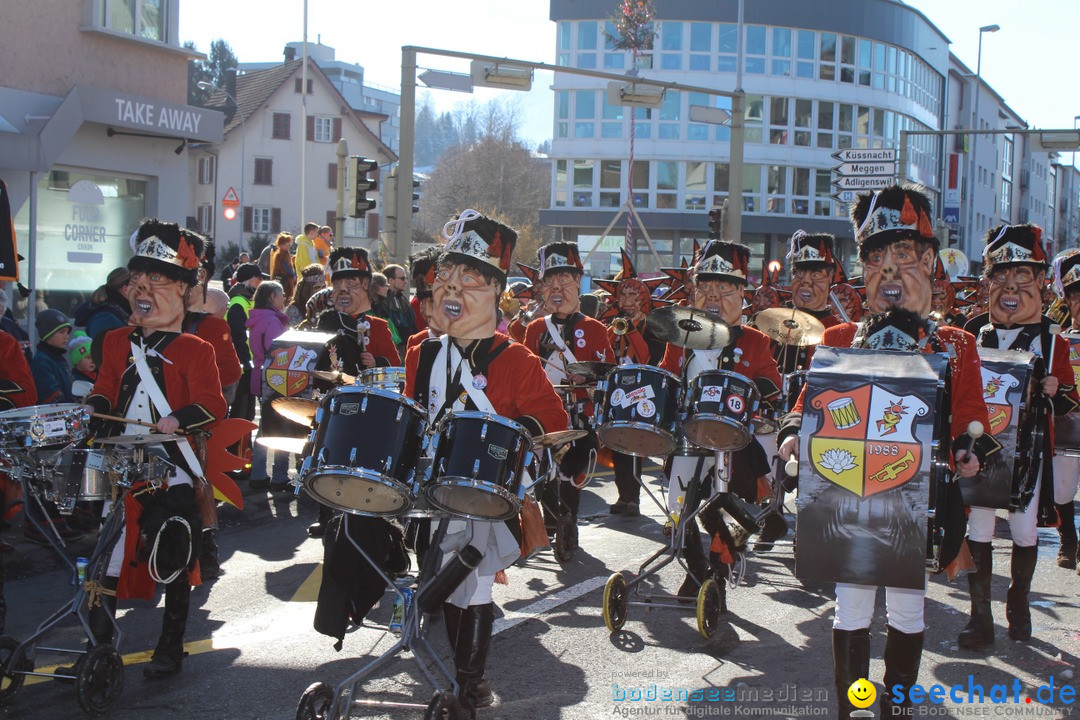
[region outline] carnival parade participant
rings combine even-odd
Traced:
[[[29,365],[18,340],[7,332],[0,331],[0,411],[31,406],[37,403],[37,395]],[[5,529],[24,503],[19,483],[11,479],[10,475],[5,471],[0,473],[0,529]],[[4,628],[6,617],[6,602],[4,596],[4,587],[5,579],[3,562],[0,562],[0,631]],[[0,552],[10,551],[12,547],[0,539]]]
[[[1055,342],[1051,334],[1051,321],[1042,315],[1042,295],[1048,264],[1042,242],[1042,228],[1032,225],[1002,225],[991,229],[984,238],[984,275],[989,281],[988,313],[970,319],[965,328],[976,335],[979,347],[1029,351],[1043,358],[1045,374],[1033,377],[1038,384],[1036,403],[1051,397],[1055,414],[1065,414],[1078,406],[1074,376],[1069,361],[1069,345],[1064,339]],[[1019,641],[1029,641],[1032,630],[1028,596],[1037,561],[1038,543],[1037,527],[1040,511],[1053,513],[1052,420],[1048,416],[1045,431],[1046,444],[1033,497],[1026,508],[1008,513],[1012,541],[1011,582],[1007,595],[1006,614],[1009,638]],[[969,534],[968,541],[977,570],[970,575],[971,617],[957,640],[961,648],[975,649],[993,644],[994,632],[990,601],[992,570],[991,548],[996,514],[993,508],[972,507],[968,520]]]
[[[830,305],[830,291],[833,283],[844,282],[846,278],[841,264],[834,254],[835,237],[822,233],[808,234],[800,230],[792,236],[790,250],[787,257],[791,265],[791,307],[811,315],[827,328],[840,323],[839,312]],[[794,348],[776,343],[775,347],[780,371],[784,374],[808,368],[814,346]]]
[[[880,321],[884,329],[871,339],[890,338],[885,348],[950,353],[952,373],[950,434],[955,448],[973,448],[952,461],[959,477],[974,477],[987,453],[996,449],[988,433],[972,444],[966,430],[972,421],[987,427],[987,413],[981,390],[981,367],[973,336],[959,329],[926,323],[930,314],[932,285],[938,242],[933,230],[930,201],[913,187],[894,185],[877,193],[860,195],[850,213],[863,266],[868,308],[873,313],[885,313]],[[881,717],[910,711],[910,698],[895,704],[889,690],[898,684],[907,688],[917,682],[924,637],[924,590],[885,588],[888,625],[884,654],[886,691],[881,694]],[[840,716],[846,719],[853,710],[846,692],[855,680],[869,676],[869,633],[877,587],[837,582],[833,637],[834,669]],[[951,565],[963,541],[964,518],[958,483],[949,482],[951,514],[945,520],[945,537],[941,552],[941,568]],[[801,397],[781,427],[779,455],[784,461],[797,455],[803,407]],[[853,347],[862,324],[844,323],[828,329],[820,346]],[[909,310],[903,321],[891,318]]]
[[[184,297],[195,283],[202,250],[202,239],[193,234],[185,235],[177,225],[147,219],[133,236],[136,254],[128,264],[131,274],[128,297],[132,308],[131,327],[110,330],[105,337],[102,362],[97,383],[85,403],[97,413],[110,414],[152,424],[155,432],[188,436],[225,417],[227,409],[211,344],[181,330],[184,317]],[[165,455],[176,468],[164,488],[138,482],[126,499],[127,525],[110,558],[107,582],[120,598],[152,598],[155,581],[165,582],[163,628],[153,655],[143,674],[149,678],[164,678],[180,671],[184,654],[183,639],[189,612],[191,583],[199,581],[194,571],[199,556],[200,518],[193,481],[203,476],[203,469],[186,436],[146,447],[150,453]],[[90,628],[97,643],[110,641],[117,598],[104,595],[104,605],[91,609]],[[148,433],[146,426],[110,422],[98,435]],[[150,546],[159,543],[153,569],[141,560],[140,545]]]
[[[1080,457],[1061,452],[1063,438],[1059,433],[1056,437],[1055,455],[1053,462],[1055,501],[1060,519],[1059,530],[1060,546],[1057,562],[1059,566],[1069,569],[1077,568],[1078,543],[1075,522],[1074,500],[1080,481]],[[1068,307],[1071,325],[1068,329],[1069,336],[1080,336],[1080,250],[1062,252],[1054,261],[1054,286]],[[1073,364],[1074,384],[1077,370]],[[1074,410],[1072,415],[1077,416],[1079,412]],[[1060,338],[1058,343],[1067,339]],[[1074,424],[1078,421],[1072,418]]]
[[[344,247],[333,250],[330,256],[332,295],[332,306],[318,317],[317,330],[324,332],[337,333],[317,359],[316,368],[323,370],[330,369],[357,376],[365,369],[400,365],[400,359],[386,320],[373,315],[368,290],[372,274],[367,252],[363,248]]]
[[[436,247],[425,250],[410,257],[410,264],[414,286],[416,290],[412,302],[418,325],[422,324],[422,328],[407,339],[407,351],[426,340],[440,337],[443,332],[438,326],[438,320],[434,315],[433,288],[437,266],[442,253],[441,248]],[[432,320],[436,321],[436,326],[431,325]]]
[[[526,326],[524,345],[544,362],[545,373],[552,385],[584,383],[585,377],[567,374],[567,366],[577,362],[614,362],[614,354],[607,337],[607,330],[602,323],[581,313],[579,305],[580,287],[583,268],[576,243],[557,242],[540,247],[538,251],[539,271],[538,276],[547,317],[535,319]],[[586,390],[574,391],[575,414],[571,421],[577,429],[589,430],[588,436],[574,442],[559,463],[557,484],[548,483],[543,490],[545,520],[551,530],[557,529],[559,517],[554,510],[564,505],[570,514],[566,526],[569,549],[577,547],[577,520],[581,490],[587,480],[585,473],[598,447],[595,434],[587,423],[595,411]]]
[[[667,344],[655,336],[647,324],[647,316],[658,304],[653,298],[653,289],[665,279],[659,278],[646,282],[639,278],[630,257],[624,249],[622,253],[622,271],[616,281],[595,281],[596,286],[609,293],[615,303],[599,318],[608,323],[607,334],[618,364],[638,364],[659,366]],[[608,508],[612,514],[634,517],[640,515],[640,497],[641,459],[618,451],[611,450],[615,484],[618,491],[617,501]]]
[[[533,436],[567,428],[568,417],[534,355],[496,330],[496,306],[504,287],[517,234],[506,225],[468,209],[443,229],[448,239],[440,260],[433,289],[434,310],[432,316],[447,334],[410,349],[406,362],[406,393],[426,409],[430,425],[449,413],[470,410],[487,411],[516,421]],[[521,546],[505,523],[474,520],[451,520],[441,546],[447,561],[468,543],[483,553],[482,560],[443,605],[444,619],[453,654],[460,701],[470,717],[493,701],[490,683],[485,674],[494,617],[492,590],[495,575],[519,557]]]
[[[724,348],[712,350],[688,350],[668,342],[660,367],[682,377],[684,390],[701,371],[717,369],[738,373],[754,382],[764,402],[770,403],[779,395],[780,378],[767,335],[742,324],[743,294],[748,282],[750,248],[741,244],[713,239],[703,248],[687,286],[692,289],[692,306],[722,320],[730,326],[730,339]],[[694,597],[710,572],[716,576],[721,593],[721,607],[726,611],[726,579],[735,548],[719,507],[714,502],[699,514],[708,537],[716,542],[707,563],[695,519],[686,528],[684,551],[688,573],[678,592],[679,596]],[[685,455],[676,454],[669,460],[668,481],[687,488],[686,497],[691,498],[680,514],[685,517],[713,495],[716,455],[710,452]],[[753,437],[745,448],[730,453],[730,492],[750,502],[758,501],[759,480],[769,473],[769,462],[759,442]]]

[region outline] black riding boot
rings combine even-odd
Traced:
[[[144,670],[144,676],[148,678],[164,678],[180,672],[184,654],[183,639],[186,628],[190,603],[191,589],[187,574],[183,572],[181,576],[165,586],[165,603],[162,627],[162,632],[150,663]]]
[[[492,704],[493,698],[490,683],[484,676],[486,663],[494,621],[494,603],[478,604],[458,611],[459,615],[456,637],[453,642],[456,677],[459,687],[459,700],[464,710],[469,713],[470,717],[475,718],[477,708],[486,707]]]
[[[974,570],[968,573],[968,581],[970,600],[970,619],[958,636],[958,647],[965,649],[980,649],[994,644],[994,628],[991,607],[992,547],[990,542],[975,542],[968,537],[967,541],[975,566]]]
[[[222,573],[220,565],[218,548],[214,536],[214,530],[211,528],[204,528],[202,532],[202,540],[200,558],[200,575],[203,580],[209,580],[218,578]]]
[[[573,549],[578,547],[578,535],[577,520],[581,497],[581,490],[577,488],[570,482],[559,480],[559,487],[560,498],[568,510],[569,515],[565,519],[564,527],[569,542],[568,547]]]
[[[729,565],[721,561],[719,553],[713,552],[709,552],[709,564],[713,575],[713,579],[717,584],[720,596],[720,613],[723,614],[728,612],[726,600],[726,594],[730,569]]]
[[[1013,545],[1011,560],[1011,584],[1007,593],[1006,614],[1009,626],[1008,630],[1010,638],[1019,641],[1027,641],[1031,639],[1032,629],[1028,597],[1037,559],[1037,546],[1023,547]]]
[[[1056,505],[1060,520],[1058,530],[1060,545],[1057,561],[1058,566],[1069,569],[1075,569],[1077,565],[1078,538],[1075,523],[1075,513],[1074,504],[1071,500],[1066,503]]]
[[[333,511],[329,506],[319,503],[318,506],[318,513],[316,522],[308,526],[307,533],[311,538],[322,538],[325,532],[326,527],[333,515]]]
[[[699,529],[696,520],[691,520],[687,527],[684,539],[683,555],[688,572],[682,584],[677,592],[678,596],[686,598],[696,598],[700,587],[709,576],[709,569],[707,560],[702,547]]]
[[[848,697],[848,690],[855,681],[866,678],[869,672],[869,651],[870,637],[868,628],[848,631],[833,629],[833,649],[834,671],[839,716],[840,720],[849,720],[851,712],[855,709],[850,703]]]
[[[888,625],[884,657],[885,668],[884,681],[885,689],[881,696],[880,707],[881,718],[900,717],[910,717],[914,711],[907,692],[917,681],[924,639],[924,632],[912,633],[903,633]],[[892,688],[899,684],[904,692],[904,702],[893,702]]]

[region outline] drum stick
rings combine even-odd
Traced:
[[[1047,362],[1047,374],[1052,376],[1053,372],[1054,353],[1056,346],[1056,342],[1058,335],[1062,332],[1062,328],[1060,324],[1052,324],[1049,329],[1051,336],[1051,340]]]
[[[795,477],[798,473],[798,461],[796,457],[792,456],[784,465],[784,472],[789,477]]]
[[[118,416],[98,413],[93,413],[91,417],[106,420],[141,426],[153,429],[158,428],[155,424],[137,420],[134,420]]]
[[[962,462],[966,461],[972,455],[974,443],[984,434],[984,426],[979,421],[971,421],[968,426],[967,431],[969,438],[966,446],[963,450]]]
[[[850,318],[847,314],[838,300],[834,292],[830,289],[829,296],[834,308],[834,311],[838,313],[841,319],[846,323],[850,322]]]

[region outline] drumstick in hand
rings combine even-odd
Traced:
[[[958,456],[962,462],[966,462],[973,452],[973,447],[978,438],[982,436],[984,432],[984,426],[979,421],[973,421],[968,424],[967,433],[969,438],[965,448],[963,449],[962,454]]]
[[[1052,324],[1049,329],[1051,336],[1051,341],[1046,364],[1048,369],[1046,371],[1048,375],[1053,375],[1053,367],[1055,346],[1058,335],[1062,332],[1062,328],[1060,324]]]
[[[798,472],[798,461],[796,457],[792,456],[786,463],[784,467],[784,471],[789,477],[793,477],[797,476]]]
[[[130,419],[123,417],[98,413],[92,413],[91,417],[105,420],[118,422],[150,428],[156,429],[156,425],[148,422]]]

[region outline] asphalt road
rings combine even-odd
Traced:
[[[791,536],[768,552],[749,552],[745,583],[729,592],[730,609],[712,639],[701,638],[692,606],[681,609],[631,607],[623,630],[609,635],[602,618],[603,584],[614,571],[629,575],[663,543],[661,511],[643,497],[641,518],[611,517],[606,511],[616,492],[608,474],[589,485],[582,502],[581,548],[570,562],[560,565],[547,550],[509,571],[510,584],[494,590],[499,612],[487,668],[496,694],[495,705],[480,712],[479,718],[720,717],[835,717],[831,651],[832,587],[806,584],[793,577]],[[397,638],[385,629],[391,613],[391,595],[369,615],[364,626],[346,636],[341,653],[312,628],[322,557],[321,543],[307,538],[304,528],[314,519],[314,505],[309,499],[248,493],[245,513],[227,512],[219,536],[225,575],[194,591],[183,674],[164,681],[145,681],[141,671],[156,641],[162,610],[143,604],[121,606],[126,685],[110,719],[292,719],[303,690],[318,680],[334,687],[393,645]],[[1035,639],[1029,644],[1012,643],[1005,634],[1004,597],[1008,581],[1007,525],[1001,520],[994,548],[994,607],[998,640],[991,653],[958,652],[954,639],[966,619],[967,595],[963,577],[948,585],[934,578],[927,602],[927,633],[920,680],[925,685],[981,684],[988,690],[997,684],[1021,683],[1020,704],[974,706],[949,702],[920,708],[926,716],[1068,717],[1073,705],[1025,703],[1041,684],[1070,685],[1080,647],[1077,600],[1080,577],[1055,565],[1057,534],[1045,530],[1032,596]],[[40,549],[7,584],[8,634],[21,639],[72,595],[67,575]],[[355,697],[393,702],[427,702],[434,692],[411,653],[400,653],[357,686]],[[32,720],[79,717],[74,685],[32,678],[0,712],[0,716]],[[885,618],[880,595],[873,628],[871,676],[880,686]],[[682,580],[682,570],[670,565],[642,584],[647,592],[673,592]],[[352,717],[385,718],[423,717],[422,711],[355,707]],[[50,634],[42,644],[76,647],[83,641],[71,624]],[[429,626],[428,639],[444,659],[448,651],[441,622]],[[49,672],[59,659],[39,651],[37,669]],[[672,699],[634,700],[636,690],[649,698],[654,686],[660,699],[666,690]]]

